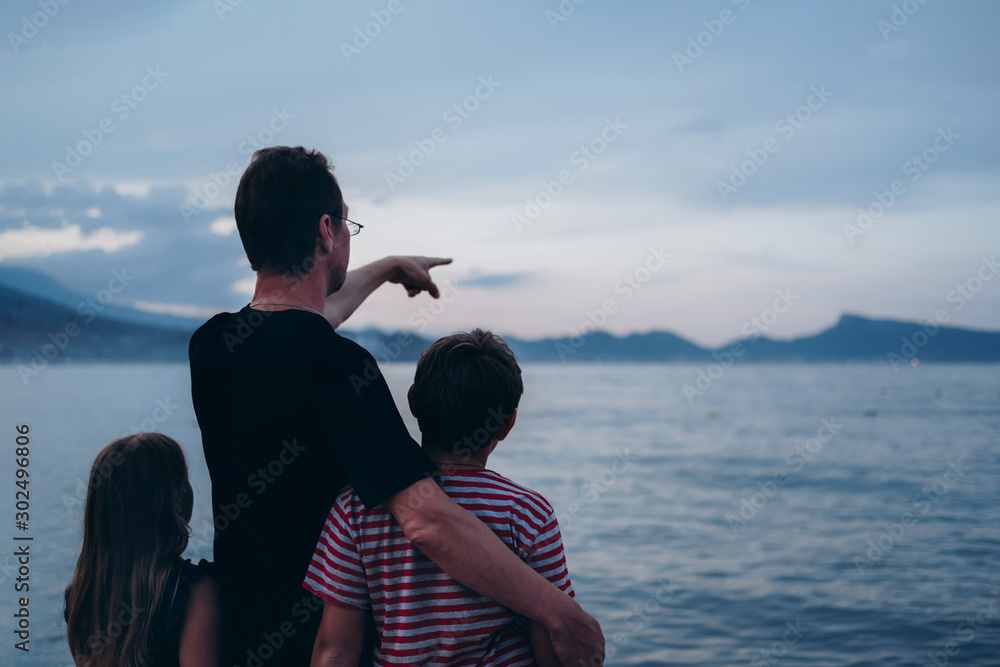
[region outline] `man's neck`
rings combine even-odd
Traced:
[[[277,275],[258,271],[254,295],[251,303],[279,304],[286,306],[298,306],[324,313],[327,283],[319,271],[315,269],[308,274],[289,274]],[[274,309],[273,305],[263,309]]]

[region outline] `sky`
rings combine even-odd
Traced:
[[[982,1],[905,0],[642,2],[591,0],[421,3],[410,0],[339,3],[248,0],[166,0],[153,4],[106,0],[11,0],[1,5],[0,265],[37,269],[86,296],[100,292],[122,269],[134,277],[116,297],[119,305],[202,318],[247,304],[255,281],[234,227],[233,204],[237,182],[255,147],[303,144],[329,155],[361,234],[352,239],[352,268],[391,254],[451,256],[455,263],[434,270],[448,300],[408,299],[398,285],[382,287],[348,324],[445,332],[479,326],[525,338],[574,335],[589,323],[617,335],[667,329],[705,346],[737,339],[747,322],[782,304],[763,334],[781,339],[809,335],[833,325],[842,313],[918,321],[945,309],[952,325],[1000,331],[1000,283],[993,259],[1000,250],[1000,131],[995,120],[1000,102],[1000,3]]]

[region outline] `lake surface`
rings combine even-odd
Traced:
[[[887,365],[739,365],[729,368],[700,395],[684,396],[684,384],[695,385],[698,365],[524,365],[525,391],[515,429],[490,460],[491,468],[544,494],[558,511],[578,599],[601,622],[608,640],[609,665],[999,665],[1000,649],[1000,366],[921,365],[895,374]],[[132,430],[158,430],[180,441],[188,454],[196,502],[189,558],[211,558],[210,490],[191,399],[187,365],[54,365],[24,385],[13,366],[0,367],[4,452],[0,466],[4,547],[0,552],[1,664],[71,665],[61,613],[63,591],[79,549],[84,481],[96,453],[110,441]],[[13,650],[13,538],[14,528],[13,446],[16,423],[31,425],[31,654]],[[384,370],[400,406],[413,375],[413,365],[395,364]]]

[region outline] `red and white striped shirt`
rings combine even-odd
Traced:
[[[329,603],[351,608],[372,609],[378,635],[374,659],[376,665],[474,665],[517,666],[535,664],[524,618],[456,582],[413,546],[387,509],[381,505],[367,511],[351,487],[346,487],[337,499],[324,526],[303,585]],[[462,469],[439,477],[439,485],[455,502],[480,518],[519,556],[560,589],[573,596],[559,529],[552,506],[540,495],[492,471],[481,469]]]

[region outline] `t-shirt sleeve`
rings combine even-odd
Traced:
[[[348,487],[339,497],[331,510],[321,533],[304,580],[303,586],[327,602],[340,606],[357,609],[369,609],[371,606],[364,567],[360,555],[348,509],[353,495]]]
[[[387,384],[372,356],[357,344],[337,336],[334,353],[336,358],[325,372],[316,409],[330,421],[330,437],[346,478],[366,508],[371,509],[396,493],[416,482],[435,473],[436,467],[410,435],[397,409]]]
[[[562,591],[574,597],[574,593],[568,572],[560,530],[554,514],[550,512],[546,520],[542,525],[528,550],[528,564]]]

